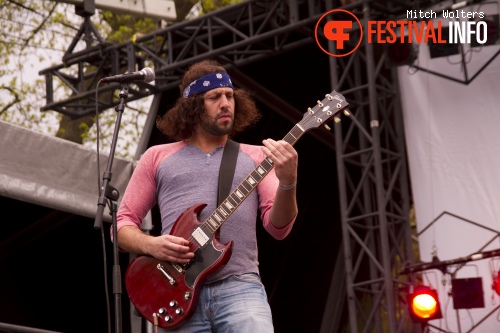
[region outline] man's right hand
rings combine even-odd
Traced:
[[[149,254],[154,257],[160,260],[167,261],[171,261],[179,263],[187,263],[194,257],[194,253],[190,252],[189,243],[185,238],[179,237],[171,235],[162,235],[157,237],[152,237],[150,247]]]
[[[135,226],[123,226],[118,233],[118,244],[121,249],[128,252],[144,255],[149,255],[163,261],[170,261],[180,263],[188,263],[194,257],[194,253],[190,252],[189,243],[187,240],[181,237],[170,235],[153,236],[146,234],[141,230]]]

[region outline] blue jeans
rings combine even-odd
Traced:
[[[182,326],[175,330],[166,330],[160,329],[159,332],[199,333],[273,333],[274,331],[271,312],[266,293],[260,278],[257,274],[242,274],[244,275],[232,276],[221,281],[204,285],[201,290],[196,311],[190,319]]]

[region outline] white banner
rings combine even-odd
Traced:
[[[399,76],[411,181],[418,229],[421,261],[430,262],[434,250],[440,260],[450,260],[467,256],[480,251],[490,251],[500,248],[498,233],[500,229],[500,56],[495,56],[500,48],[500,44],[482,47],[465,48],[466,53],[463,62],[460,55],[430,59],[428,45],[422,44],[419,49],[416,65],[424,69],[415,71],[407,66],[400,67]],[[453,310],[453,300],[449,295],[451,288],[451,276],[438,270],[426,271],[426,281],[438,290],[443,315],[443,319],[429,322],[447,332],[500,332],[499,312],[500,298],[492,289],[492,274],[500,270],[500,257],[469,262],[457,271],[455,278],[482,277],[485,307],[466,310]],[[469,84],[454,81],[465,81],[479,73]],[[448,267],[449,272],[456,272],[457,266]]]

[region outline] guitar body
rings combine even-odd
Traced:
[[[157,322],[159,327],[168,329],[181,326],[187,319],[191,317],[196,309],[199,293],[205,279],[226,264],[231,256],[233,242],[231,241],[226,244],[221,244],[213,237],[201,248],[192,236],[193,231],[202,225],[198,220],[199,213],[207,204],[195,204],[184,211],[177,219],[170,233],[172,235],[182,237],[191,241],[190,249],[195,253],[194,259],[187,265],[158,260],[149,256],[137,256],[128,266],[125,277],[125,283],[130,299],[140,314],[149,321],[153,323]]]

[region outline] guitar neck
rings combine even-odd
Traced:
[[[213,235],[237,208],[251,193],[265,176],[271,171],[274,166],[273,161],[266,157],[237,187],[234,191],[229,194],[228,196],[207,219],[203,224],[206,228],[205,230],[210,231]],[[304,134],[305,130],[303,129],[297,123],[288,133],[283,139],[285,141],[292,145],[296,143],[300,137]]]
[[[205,231],[214,234],[236,209],[250,194],[256,188],[259,183],[269,172],[274,166],[272,161],[266,157],[242,182],[216,209],[203,224]],[[322,126],[329,120],[335,117],[342,111],[348,115],[347,109],[349,105],[343,96],[334,90],[330,94],[326,94],[322,101],[317,100],[317,105],[312,108],[308,108],[308,112],[305,113],[302,120],[293,127],[283,139],[293,146],[303,134],[310,129]],[[207,240],[200,240],[202,242]]]

